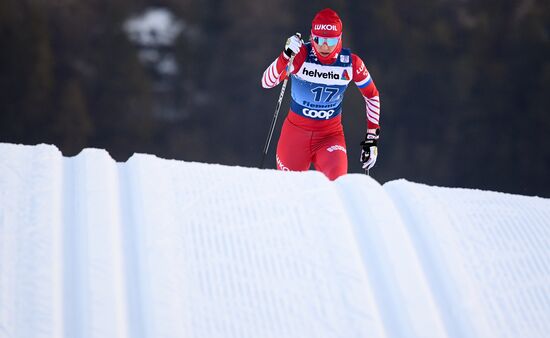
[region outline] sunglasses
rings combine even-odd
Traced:
[[[323,37],[313,36],[313,39],[315,43],[319,45],[323,45],[325,43],[330,47],[335,46],[338,42],[340,39],[340,37],[336,37],[328,38]]]

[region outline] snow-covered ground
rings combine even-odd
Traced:
[[[104,150],[87,149],[74,158],[64,158],[55,147],[0,144],[0,337],[263,337],[549,337],[550,329],[550,199],[473,190],[432,187],[399,180],[381,185],[365,175],[347,175],[332,183],[318,172],[293,173],[166,160],[149,155],[136,154],[126,163],[115,163]]]

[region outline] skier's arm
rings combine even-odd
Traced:
[[[373,80],[364,63],[356,54],[352,54],[353,74],[353,79],[363,96],[366,102],[367,132],[375,133],[378,134],[380,127],[380,103],[379,92],[375,85]]]
[[[288,65],[290,58],[287,54],[283,51],[276,60],[272,62],[270,66],[264,71],[262,78],[262,88],[272,88],[278,85],[281,81],[285,79],[287,75],[286,69]],[[290,69],[291,73],[295,73],[301,66],[305,60],[307,52],[307,48],[303,45],[299,48],[299,52],[295,55],[293,63]]]
[[[380,117],[380,104],[379,93],[370,74],[369,73],[364,63],[359,57],[352,53],[353,75],[353,79],[363,96],[366,102],[367,132],[364,141],[360,143],[362,147],[360,160],[363,164],[363,169],[368,170],[372,168],[376,162],[378,154],[377,142],[379,137],[380,129],[379,121]]]

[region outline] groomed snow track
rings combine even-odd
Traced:
[[[136,154],[125,163],[114,162],[105,150],[87,149],[75,157],[66,158],[52,145],[29,146],[0,144],[0,337],[138,337],[300,337],[549,337],[550,333],[550,199],[473,190],[432,187],[400,180],[381,185],[365,175],[347,175],[332,183],[318,172],[291,173],[160,159],[150,155]]]

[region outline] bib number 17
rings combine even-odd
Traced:
[[[322,87],[320,86],[310,90],[315,94],[314,101],[319,102],[322,100],[323,96],[325,96],[324,102],[330,102],[334,96],[338,93],[338,88],[330,87]]]

